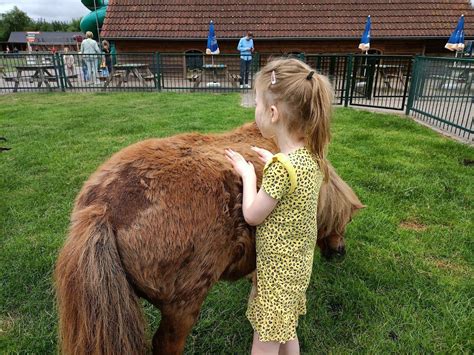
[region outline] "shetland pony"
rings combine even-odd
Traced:
[[[134,144],[115,154],[96,171],[84,185],[76,199],[72,214],[69,235],[59,255],[55,271],[55,280],[59,313],[60,350],[66,354],[144,354],[149,350],[145,337],[145,327],[139,298],[144,298],[161,310],[161,323],[152,340],[153,354],[182,354],[187,337],[199,314],[202,303],[212,286],[219,280],[236,280],[253,272],[256,266],[255,243],[255,228],[246,224],[241,211],[242,193],[241,181],[224,156],[224,148],[230,148],[241,153],[255,165],[259,186],[261,181],[262,164],[250,147],[254,145],[275,152],[276,146],[261,136],[255,124],[247,124],[231,132],[216,135],[184,134],[162,139],[151,139]],[[335,252],[344,253],[344,230],[354,213],[363,206],[352,190],[331,168],[329,182],[323,184],[319,197],[318,216],[318,245],[325,257]]]

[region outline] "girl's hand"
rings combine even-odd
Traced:
[[[257,153],[259,157],[259,158],[265,165],[273,156],[273,154],[269,151],[262,148],[256,147],[251,147],[251,149]]]
[[[242,155],[230,149],[225,150],[226,157],[231,163],[233,167],[236,171],[243,179],[249,177],[256,177],[255,173],[255,169],[252,163],[245,160]]]

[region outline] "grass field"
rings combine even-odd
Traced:
[[[347,254],[344,259],[327,262],[316,256],[308,297],[308,314],[301,318],[298,330],[303,354],[335,353],[473,353],[473,293],[474,167],[463,165],[463,159],[474,159],[474,149],[446,139],[429,130],[401,117],[337,108],[333,123],[333,141],[330,147],[330,160],[367,206],[354,220],[347,230]],[[25,94],[0,96],[0,136],[6,136],[11,150],[0,155],[0,353],[19,353],[44,354],[56,352],[57,317],[52,287],[52,272],[58,251],[65,238],[74,198],[89,175],[114,152],[145,138],[167,136],[186,131],[215,132],[228,130],[253,119],[253,110],[239,107],[240,95],[123,93],[119,94]],[[249,283],[242,280],[235,283],[220,283],[213,289],[186,344],[186,354],[249,354],[252,332],[245,315]],[[146,312],[153,332],[159,322],[159,313],[146,304]]]

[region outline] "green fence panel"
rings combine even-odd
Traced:
[[[420,56],[416,58],[413,73],[414,78],[408,99],[407,113],[424,122],[439,129],[468,141],[472,143],[474,136],[473,116],[474,110],[474,58],[441,58]]]

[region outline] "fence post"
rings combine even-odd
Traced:
[[[345,94],[344,101],[344,107],[348,107],[350,93],[351,83],[352,77],[351,79],[353,67],[353,56],[354,55],[350,54],[347,56],[346,75],[346,82],[345,91],[344,96]]]
[[[253,56],[252,63],[252,73],[255,73],[259,71],[260,67],[260,54],[257,52],[255,52]],[[240,54],[239,56],[239,61],[240,59]]]
[[[261,56],[259,52],[255,52],[254,58],[255,56],[256,60],[255,58],[256,66],[256,71],[259,71],[262,65],[261,64]],[[239,57],[240,59],[240,56]]]
[[[61,91],[65,92],[64,77],[64,66],[62,62],[62,56],[60,56],[58,52],[53,55],[53,63],[57,80],[56,79],[58,86],[62,87],[61,88]]]
[[[408,98],[406,110],[405,114],[408,116],[413,105],[414,97],[416,94],[418,83],[419,77],[418,73],[420,64],[419,56],[417,55],[414,60],[414,64],[412,68],[410,89]]]
[[[160,54],[161,53],[157,52],[155,54],[156,65],[155,82],[155,87],[156,87],[158,91],[161,91],[161,77],[160,58]]]

